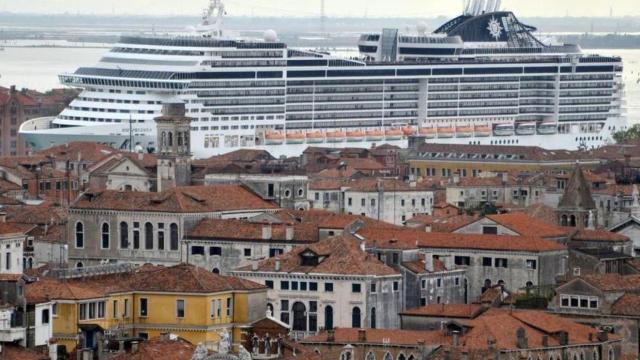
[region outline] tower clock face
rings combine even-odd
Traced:
[[[488,24],[487,29],[492,37],[497,41],[502,36],[503,28],[495,17],[493,17],[489,20]]]

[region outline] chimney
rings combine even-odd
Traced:
[[[251,265],[252,272],[253,271],[257,271],[258,269],[258,263],[257,261],[253,261]]]
[[[167,341],[170,340],[170,336],[168,332],[162,332],[160,335],[160,339],[163,341]]]
[[[7,214],[4,210],[0,211],[0,223],[6,223],[6,218]]]
[[[509,176],[507,172],[503,172],[505,173],[502,173],[502,180],[503,184],[507,184],[509,179]]]
[[[272,225],[267,223],[265,223],[262,228],[262,239],[264,240],[268,240],[272,239]]]
[[[425,253],[425,261],[424,259],[425,265],[425,270],[429,272],[434,272],[434,261],[433,254],[429,252],[427,253]]]
[[[524,328],[520,327],[516,330],[517,346],[520,349],[527,349],[528,347],[528,341]]]
[[[275,264],[275,271],[280,271],[281,263],[279,259],[276,259]]]
[[[410,188],[415,188],[417,187],[417,183],[414,179],[413,181],[410,181],[409,184]]]
[[[138,353],[139,343],[138,341],[133,341],[131,344],[131,354],[135,354]]]
[[[366,334],[366,330],[364,329],[359,329],[358,332],[358,341],[362,343],[366,343],[367,339]]]
[[[285,240],[290,241],[294,239],[294,226],[289,224],[287,224],[285,228]]]
[[[598,341],[603,342],[608,341],[608,334],[607,332],[603,330],[599,330],[597,334],[597,337]]]
[[[460,175],[457,171],[456,173],[454,173],[453,178],[453,182],[456,186],[457,185],[460,183]]]
[[[137,155],[137,157],[139,161],[143,161],[144,159],[144,154],[141,152],[140,151]]]
[[[335,340],[335,333],[333,329],[329,330],[327,330],[327,342],[334,342]]]
[[[560,331],[558,335],[558,339],[559,343],[561,346],[565,346],[569,344],[569,335],[567,331]]]
[[[459,338],[460,332],[458,331],[453,331],[452,334],[452,345],[456,347],[459,346]]]
[[[15,93],[16,91],[16,87],[15,85],[11,85],[10,87],[10,91],[11,93]]]

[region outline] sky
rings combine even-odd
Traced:
[[[209,0],[0,0],[0,11],[27,13],[71,13],[117,15],[199,15]],[[338,16],[401,17],[430,17],[443,16],[450,17],[461,13],[463,0],[325,0],[326,14],[332,17]],[[521,17],[548,16],[609,16],[611,12],[615,16],[635,15],[640,17],[640,0],[503,0],[503,8],[512,10]],[[318,16],[320,12],[320,0],[224,0],[230,16]]]

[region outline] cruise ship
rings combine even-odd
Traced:
[[[309,146],[336,147],[368,147],[384,144],[407,146],[409,136],[419,136],[430,142],[463,144],[532,145],[552,149],[592,148],[611,142],[613,133],[626,127],[623,102],[622,61],[619,57],[586,54],[576,45],[561,44],[536,34],[537,29],[519,21],[513,12],[501,10],[500,0],[468,0],[465,12],[432,32],[427,32],[426,25],[418,25],[413,33],[402,34],[396,28],[362,35],[358,42],[359,57],[345,58],[314,50],[293,49],[278,41],[276,32],[268,30],[260,41],[229,38],[222,27],[225,10],[222,0],[211,0],[200,25],[185,35],[165,36],[147,35],[125,36],[92,67],[84,67],[59,76],[62,84],[83,89],[81,94],[56,117],[34,119],[23,124],[19,130],[31,147],[38,149],[77,140],[105,143],[117,148],[154,152],[156,139],[154,118],[160,114],[163,102],[183,101],[192,120],[191,147],[194,157],[203,158],[243,148],[264,149],[276,156],[296,156]]]

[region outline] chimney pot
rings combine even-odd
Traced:
[[[0,223],[6,223],[6,221],[7,213],[4,211],[0,211]]]
[[[134,354],[138,352],[139,343],[137,341],[133,341],[131,344],[131,353]]]
[[[262,239],[265,240],[271,240],[272,238],[272,225],[270,224],[264,224],[262,228]]]
[[[434,263],[433,254],[431,253],[426,253],[425,256],[425,270],[429,272],[433,272],[434,270]]]
[[[359,329],[358,332],[358,341],[363,343],[367,341],[366,332],[367,331],[363,329]]]
[[[289,241],[293,240],[294,236],[294,227],[291,225],[286,225],[285,230],[285,238],[288,242]]]
[[[275,262],[275,271],[280,271],[281,263],[279,259],[278,258]]]
[[[459,337],[460,333],[457,331],[453,331],[452,336],[452,345],[457,347],[458,345],[459,347]]]

